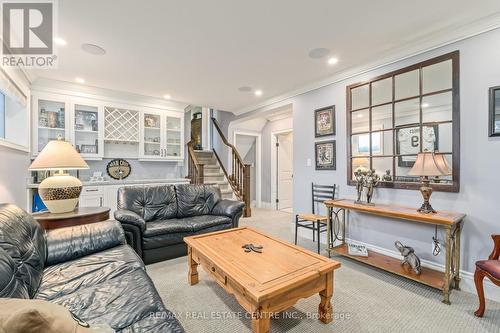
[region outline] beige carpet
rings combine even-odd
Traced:
[[[314,318],[319,302],[319,296],[314,296],[300,301],[280,318],[274,318],[271,322],[271,332],[463,332],[500,332],[500,303],[488,302],[485,317],[481,319],[475,317],[473,313],[477,306],[476,296],[469,293],[453,290],[451,297],[451,306],[441,303],[441,293],[436,290],[380,270],[374,269],[350,260],[336,257],[343,265],[335,274],[334,294],[332,301],[336,318],[330,325],[324,325]],[[190,287],[187,282],[187,268],[186,257],[160,263],[149,265],[147,269],[167,307],[175,313],[188,333],[195,332],[251,332],[251,321],[235,299],[215,283],[204,271],[200,269],[200,283]],[[288,213],[254,209],[252,218],[242,220],[242,225],[250,225],[286,240],[293,241],[292,215]],[[299,239],[299,245],[315,250],[315,243],[305,239]]]

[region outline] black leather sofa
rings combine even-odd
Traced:
[[[11,204],[0,204],[0,297],[7,298],[40,299],[56,303],[65,307],[81,319],[90,323],[106,323],[118,332],[184,332],[183,328],[170,311],[166,310],[151,280],[145,272],[144,264],[130,246],[126,245],[123,229],[117,221],[109,221],[73,227],[51,230],[45,233],[41,227],[28,213]]]
[[[198,185],[182,184],[180,185],[160,185],[123,187],[118,190],[118,209],[114,214],[115,219],[121,222],[128,242],[142,258],[146,264],[157,262],[186,255],[187,251],[183,238],[187,236],[237,227],[239,220],[243,213],[244,203],[239,201],[227,200],[222,200],[220,190],[216,187],[208,185]]]

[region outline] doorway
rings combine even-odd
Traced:
[[[291,130],[282,131],[273,133],[274,137],[274,147],[275,153],[273,154],[274,164],[275,165],[274,169],[275,197],[276,209],[292,213],[293,211],[293,133]]]
[[[243,163],[251,165],[250,186],[251,203],[253,207],[259,207],[261,199],[260,178],[260,165],[261,135],[258,133],[235,131],[234,134],[234,144],[243,161]]]

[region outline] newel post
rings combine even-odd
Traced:
[[[244,216],[246,217],[250,217],[251,215],[251,190],[250,192],[251,187],[250,182],[251,170],[251,166],[250,164],[246,164],[244,165],[243,176],[243,197],[245,205],[245,209]]]

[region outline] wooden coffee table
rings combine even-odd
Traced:
[[[324,323],[332,322],[333,314],[331,299],[333,292],[333,276],[334,270],[340,267],[340,263],[299,247],[265,234],[253,228],[243,227],[183,238],[188,246],[188,282],[192,285],[198,283],[198,275],[197,268],[199,264],[229,293],[234,295],[242,307],[252,315],[252,326],[253,332],[269,332],[271,316],[275,313],[283,311],[291,307],[300,299],[319,293],[321,300],[318,311],[318,318]],[[263,245],[262,253],[244,251],[242,246],[246,244]]]

